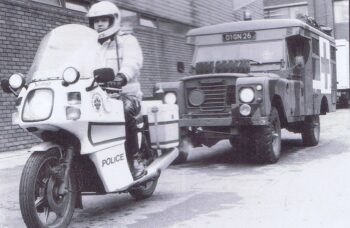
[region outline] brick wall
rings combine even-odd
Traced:
[[[114,0],[118,6],[131,9],[134,9],[141,12],[180,22],[198,27],[213,24],[219,23],[232,20],[233,0],[222,0],[218,1],[214,0],[178,0],[174,1],[154,0],[140,0],[136,1],[128,0]]]
[[[240,5],[240,8],[236,9],[236,7],[233,14],[234,18],[234,20],[239,21],[243,20],[243,13],[246,9],[247,10],[251,13],[253,21],[254,20],[258,19],[262,19],[264,18],[263,5],[263,0],[254,0],[256,1],[249,2],[245,5]]]
[[[1,55],[0,62],[0,79],[6,78],[15,72],[26,73],[29,68],[36,51],[38,45],[42,37],[50,30],[62,24],[71,23],[83,23],[84,19],[76,13],[72,13],[62,9],[39,4],[35,4],[27,1],[17,1],[1,0],[0,5],[0,51]],[[14,95],[4,94],[1,90],[0,95],[0,116],[1,120],[0,125],[0,152],[26,148],[32,144],[39,141],[25,132],[17,126],[12,124],[11,116],[14,111]]]

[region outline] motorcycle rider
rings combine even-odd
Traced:
[[[107,1],[102,1],[92,5],[87,14],[90,27],[94,29],[98,32],[98,40],[102,47],[102,57],[106,67],[112,68],[116,74],[114,81],[108,82],[106,87],[118,88],[122,88],[121,96],[124,106],[126,126],[126,151],[128,159],[134,178],[138,179],[146,173],[143,165],[140,161],[141,155],[139,151],[137,131],[137,123],[136,118],[141,110],[140,102],[142,98],[141,86],[137,79],[143,64],[143,57],[141,48],[136,38],[131,33],[131,31],[123,31],[120,27],[121,16],[120,11],[116,5]]]

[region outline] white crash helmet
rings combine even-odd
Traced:
[[[110,19],[110,23],[108,28],[98,33],[98,38],[100,39],[108,37],[118,32],[120,28],[120,11],[118,7],[114,4],[108,1],[101,1],[91,6],[91,7],[86,15],[88,18],[90,27],[93,28],[94,23],[94,19],[100,17],[109,17]]]

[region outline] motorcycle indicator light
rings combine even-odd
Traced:
[[[22,74],[13,74],[9,79],[9,85],[10,85],[12,89],[16,90],[19,89],[24,86],[25,82],[24,77]]]
[[[66,86],[70,84],[76,83],[79,79],[80,78],[80,74],[76,69],[72,67],[69,67],[64,70],[63,75],[64,85]]]
[[[81,104],[81,96],[80,92],[69,92],[68,95],[68,102],[70,105],[74,105]]]
[[[164,96],[163,100],[165,104],[175,104],[177,100],[176,94],[173,92],[167,92]]]
[[[75,107],[69,106],[67,107],[66,108],[66,116],[67,120],[76,120],[80,119],[81,113],[80,109]]]

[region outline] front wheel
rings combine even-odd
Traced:
[[[269,119],[270,124],[266,126],[263,126],[256,128],[253,134],[253,142],[250,146],[252,147],[252,157],[256,162],[261,163],[269,164],[276,163],[279,159],[281,152],[281,129],[279,115],[277,109],[273,107],[270,114]]]
[[[130,190],[129,191],[130,195],[137,200],[140,200],[148,198],[152,195],[155,190],[158,181],[158,177],[155,178],[144,183],[139,185],[139,186],[134,187]]]
[[[315,146],[319,143],[320,133],[320,122],[319,115],[315,115],[313,116],[307,116],[305,119],[302,132],[302,139],[305,146]]]
[[[74,211],[76,198],[76,187],[74,174],[70,172],[68,183],[68,191],[62,195],[58,194],[62,181],[53,175],[53,169],[59,165],[59,154],[57,150],[53,149],[45,152],[35,152],[30,156],[23,169],[20,182],[19,199],[22,216],[27,227],[32,228],[44,228],[48,227],[59,228],[68,227]]]

